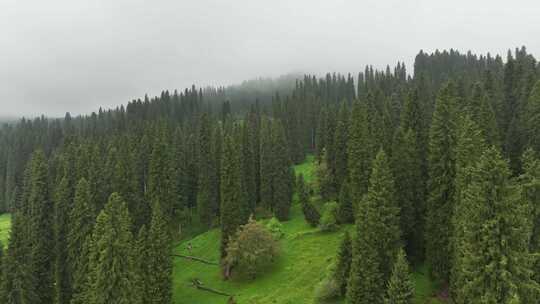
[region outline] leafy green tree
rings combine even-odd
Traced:
[[[97,218],[96,224],[93,230],[90,251],[90,256],[88,294],[89,303],[101,304],[112,303],[140,303],[139,295],[135,291],[137,276],[134,266],[133,245],[133,239],[131,231],[131,222],[126,204],[117,193],[112,193],[108,202]]]
[[[337,257],[337,262],[336,269],[334,275],[336,281],[339,286],[341,296],[345,296],[347,289],[347,285],[349,278],[351,265],[352,255],[352,245],[350,236],[348,232],[346,232],[341,242],[339,250]]]
[[[414,291],[414,286],[412,281],[408,263],[406,257],[404,250],[399,250],[393,267],[392,274],[388,282],[385,303],[388,304],[409,304],[413,303]]]
[[[455,176],[455,155],[457,116],[458,95],[456,85],[452,82],[448,82],[440,91],[437,97],[435,110],[429,136],[429,153],[428,157],[429,169],[428,194],[426,226],[426,258],[432,274],[436,279],[443,281],[448,280],[451,263],[450,257],[451,219],[454,206],[455,194],[454,180]]]

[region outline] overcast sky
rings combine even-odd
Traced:
[[[367,63],[379,67],[405,60],[410,71],[415,54],[421,49],[429,51],[448,48],[505,54],[507,49],[525,45],[536,57],[540,57],[540,3],[536,0],[516,0],[512,1],[486,0],[356,0],[352,1],[280,0],[86,0],[0,0],[0,116],[43,114],[61,117],[67,110],[73,114],[88,113],[101,107],[112,107],[147,94],[156,95],[163,89],[183,88],[192,85],[225,85],[260,76],[275,76],[291,72],[323,73],[328,71],[359,72]]]

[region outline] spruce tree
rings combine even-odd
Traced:
[[[234,235],[239,227],[247,222],[248,215],[247,196],[243,184],[241,163],[239,150],[231,135],[226,135],[224,139],[221,173],[221,238],[221,257],[224,258],[226,254],[226,250],[230,237]]]
[[[537,152],[540,152],[540,79],[535,85],[533,89],[530,94],[527,105],[526,109],[525,122],[528,141],[528,145],[532,148]]]
[[[147,272],[146,288],[148,292],[148,298],[146,303],[158,304],[171,302],[172,290],[172,239],[168,230],[166,219],[159,202],[155,202],[153,207],[151,224],[147,239],[148,245],[148,249]]]
[[[260,134],[260,195],[261,205],[266,211],[270,211],[274,209],[273,184],[274,177],[273,174],[274,167],[273,160],[273,147],[271,122],[266,116],[262,120]]]
[[[347,299],[349,303],[383,303],[385,288],[384,284],[390,276],[391,270],[397,251],[400,247],[399,207],[395,201],[394,183],[387,157],[383,150],[380,150],[373,162],[368,191],[360,204],[356,224],[356,235],[353,241],[353,255],[350,276],[347,291]]]
[[[532,230],[529,248],[531,254],[540,255],[540,160],[537,153],[529,147],[525,152],[522,158],[524,173],[520,178],[522,190],[525,200],[529,203],[530,218],[532,226]],[[540,284],[540,258],[536,258],[532,268],[534,273],[533,277],[536,282]]]
[[[347,286],[350,274],[351,263],[352,257],[352,245],[350,235],[348,231],[347,231],[342,239],[337,257],[337,262],[334,277],[339,288],[340,295],[345,297],[347,290]]]
[[[272,126],[273,173],[272,188],[275,207],[274,214],[281,221],[287,220],[289,216],[289,212],[291,205],[291,189],[294,179],[291,180],[289,155],[287,149],[285,134],[282,123],[277,120],[274,120]]]
[[[48,167],[43,151],[38,150],[32,155],[31,167],[30,194],[29,192],[28,203],[30,207],[29,228],[29,240],[31,245],[30,262],[30,272],[35,279],[31,288],[35,291],[37,298],[37,303],[46,304],[53,302],[53,277],[54,255],[50,252],[54,252],[53,225],[53,205],[49,194],[48,175]]]
[[[94,207],[91,201],[90,184],[83,178],[78,183],[75,192],[75,196],[73,202],[73,207],[70,212],[69,217],[69,221],[70,229],[67,236],[67,260],[71,274],[72,287],[73,297],[70,304],[83,304],[86,300],[83,294],[86,285],[88,281],[87,274],[89,270],[89,255],[88,248],[85,248],[85,244],[91,236],[95,221],[95,214]]]
[[[457,100],[457,88],[453,82],[448,82],[440,91],[436,101],[436,106],[430,131],[428,163],[429,163],[429,172],[426,229],[426,258],[432,274],[437,280],[448,281],[449,273],[451,264],[450,259],[450,249],[451,227],[450,223],[454,206],[454,199],[455,189],[454,185],[455,171],[455,156],[457,113],[456,114]]]
[[[367,123],[368,119],[367,109],[365,103],[361,102],[356,102],[353,106],[351,120],[348,133],[349,139],[347,146],[349,179],[352,198],[354,203],[356,204],[360,201],[367,190],[368,181],[372,158],[371,145],[371,139]]]
[[[137,273],[136,288],[140,296],[141,303],[151,303],[150,286],[149,280],[150,280],[150,272],[149,262],[151,257],[150,256],[148,233],[145,224],[139,230],[136,240],[134,244],[134,267]]]
[[[137,276],[134,267],[133,244],[133,239],[131,231],[131,221],[126,204],[117,193],[112,193],[108,202],[97,218],[96,224],[93,230],[90,250],[89,281],[88,287],[89,303],[101,304],[114,303],[140,303],[139,295],[135,291]]]
[[[331,168],[333,185],[333,189],[339,190],[344,180],[347,176],[347,142],[348,138],[349,118],[349,110],[345,102],[340,107],[336,129],[334,137],[333,144],[335,148],[335,153],[333,167]]]
[[[467,207],[467,213],[468,221],[462,222],[466,225],[463,235],[464,242],[462,248],[464,255],[462,271],[467,278],[457,296],[457,303],[510,303],[515,300],[516,296],[525,303],[534,303],[538,298],[538,283],[533,280],[531,266],[533,256],[529,253],[530,223],[528,216],[530,210],[521,198],[520,187],[517,187],[512,179],[508,164],[502,157],[497,149],[492,147],[485,151],[477,165],[471,182],[467,187],[463,204]]]
[[[423,200],[422,172],[421,163],[421,156],[417,150],[417,144],[415,135],[412,129],[404,130],[400,126],[396,131],[393,141],[392,156],[391,158],[396,190],[399,194],[396,198],[400,207],[400,219],[404,242],[404,248],[410,257],[415,259],[415,261],[421,261],[423,257],[424,243],[424,218],[425,208]]]
[[[209,119],[206,113],[203,113],[200,120],[198,143],[198,164],[199,174],[197,198],[197,206],[199,217],[201,224],[209,228],[213,219],[213,213],[215,209],[215,202],[213,201],[217,198],[213,195],[214,181],[214,176],[215,172],[214,168],[215,164],[212,157],[211,142],[211,128]]]
[[[342,224],[347,224],[354,223],[354,217],[355,219],[353,205],[351,194],[351,191],[347,179],[342,184],[339,196],[338,203],[339,204],[337,214],[338,218],[338,222]]]
[[[386,295],[385,304],[409,304],[413,303],[414,291],[414,286],[412,281],[408,263],[406,257],[404,250],[399,250],[394,264],[391,276],[388,282]]]
[[[302,207],[302,211],[305,219],[312,227],[318,226],[321,215],[312,203],[310,198],[309,193],[302,174],[299,174],[297,179],[296,186],[299,201]]]
[[[71,272],[73,271],[67,261],[68,257],[67,244],[67,239],[69,232],[69,212],[71,207],[72,195],[72,191],[68,179],[65,175],[61,181],[57,191],[54,210],[55,251],[55,256],[56,258],[54,266],[55,280],[55,303],[62,304],[66,304],[70,302],[72,289]]]

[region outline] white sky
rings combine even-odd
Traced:
[[[72,114],[87,113],[105,107],[115,106],[146,94],[156,95],[163,89],[180,89],[192,85],[225,85],[260,76],[276,76],[290,72],[359,72],[367,63],[381,68],[404,60],[410,72],[414,57],[421,48],[427,51],[452,48],[481,53],[506,54],[506,50],[524,45],[535,55],[540,54],[540,0],[467,0],[440,1],[436,0],[326,0],[267,0],[146,0],[0,0],[0,116],[42,114],[60,116],[69,110]]]

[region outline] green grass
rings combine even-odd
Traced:
[[[7,244],[8,240],[11,222],[11,215],[6,213],[0,215],[0,241],[4,246]]]
[[[314,293],[317,283],[321,281],[325,275],[326,270],[335,257],[341,237],[345,230],[353,227],[342,227],[338,232],[324,233],[315,228],[310,227],[304,220],[299,206],[295,203],[291,211],[291,219],[282,225],[286,236],[280,241],[281,255],[273,266],[254,280],[236,280],[224,281],[218,266],[208,265],[197,262],[176,258],[174,262],[174,304],[218,304],[227,302],[227,297],[198,290],[190,286],[190,280],[197,277],[205,286],[236,295],[237,304],[290,304],[314,303]],[[182,242],[174,249],[178,253],[187,254],[187,246],[189,242],[193,245],[191,255],[218,262],[219,256],[220,232],[215,229],[190,239]],[[412,275],[416,286],[415,304],[437,304],[442,303],[433,298],[437,287],[427,278],[425,268],[421,267]],[[310,155],[304,163],[295,167],[296,174],[302,173],[307,182],[313,181],[313,162],[314,158]]]

